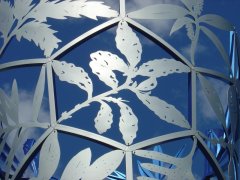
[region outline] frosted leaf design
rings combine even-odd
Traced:
[[[180,6],[168,4],[156,4],[158,5],[153,5],[145,7],[139,10],[132,12],[128,14],[128,17],[136,19],[174,19],[182,17],[188,14],[188,11]]]
[[[10,105],[8,116],[9,115],[15,123],[19,123],[19,118],[18,114],[19,106],[19,102],[18,87],[17,82],[15,79],[12,86],[11,99],[10,98],[11,103],[11,107]]]
[[[136,88],[140,91],[150,91],[154,89],[157,85],[157,81],[155,77],[150,77],[150,78],[140,83]]]
[[[57,61],[53,61],[52,65],[55,73],[60,77],[58,78],[62,81],[65,81],[69,83],[77,85],[80,88],[88,93],[88,97],[92,97],[93,86],[90,78],[83,68],[79,67],[77,67],[73,64],[69,63],[67,63],[64,61],[61,62]]]
[[[203,10],[204,0],[194,0],[194,3],[192,9],[193,7],[193,11],[195,15],[200,15],[201,14]]]
[[[166,175],[158,173],[157,172],[153,173],[147,169],[143,168],[140,161],[137,161],[139,173],[140,173],[141,177],[138,177],[138,179],[141,179],[145,177],[153,178],[158,179],[165,179],[166,177]],[[153,159],[152,160],[152,164],[155,165],[164,167],[169,169],[173,169],[176,167],[172,164],[170,164],[159,160]],[[175,155],[174,157],[177,158],[182,157],[183,153],[183,152],[185,149],[186,146],[185,143]],[[163,149],[162,151],[161,145],[155,145],[153,151],[158,152],[162,154],[163,154]]]
[[[135,151],[135,155],[145,158],[151,159],[158,160],[162,162],[166,162],[167,163],[175,166],[176,167],[171,169],[169,168],[150,163],[141,163],[142,167],[153,172],[162,174],[167,176],[167,179],[173,180],[178,179],[194,179],[194,177],[192,171],[192,158],[194,154],[196,148],[197,142],[195,138],[194,141],[192,149],[190,153],[186,156],[182,158],[177,158],[160,152],[144,150],[137,150]],[[142,177],[140,177],[136,179],[142,179]]]
[[[54,34],[57,32],[49,28],[51,26],[37,21],[32,21],[30,22],[26,24],[21,27],[16,34],[16,37],[18,41],[21,41],[21,38],[24,38],[31,42],[32,40],[35,44],[35,45],[40,47],[40,49],[44,51],[44,55],[47,57],[51,55],[54,49],[58,48],[58,43],[62,41],[57,38],[56,38]]]
[[[116,170],[121,163],[124,157],[124,152],[120,150],[115,150],[105,154],[99,158],[87,169],[87,173],[86,173],[82,176],[82,180],[98,180],[106,178],[108,175],[112,174],[113,171]]]
[[[5,109],[6,104],[4,96],[3,97],[4,91],[3,93],[2,89],[0,89],[0,122],[3,127],[3,124],[7,126],[8,125],[7,116],[7,112],[5,111],[6,107]],[[1,137],[2,133],[0,130],[0,135]]]
[[[228,21],[224,18],[218,15],[212,14],[208,14],[201,16],[199,19],[200,22],[205,23],[212,26],[223,30],[230,31],[233,29],[233,25]]]
[[[76,155],[72,158],[66,167],[61,178],[61,179],[65,180],[70,179],[77,180],[81,179],[82,180],[90,180],[88,179],[94,180],[98,180],[106,178],[109,175],[115,170],[116,170],[122,161],[124,156],[124,152],[120,150],[115,150],[105,154],[99,158],[94,162],[90,166],[91,158],[91,152],[90,147],[86,149],[81,151]]]
[[[41,180],[50,179],[54,173],[58,166],[58,165],[60,158],[60,148],[58,140],[58,134],[55,130],[55,132],[52,132],[47,138],[43,144],[40,152],[39,163],[39,172],[37,177],[35,178],[31,178],[31,180]]]
[[[157,97],[148,95],[149,94],[144,94],[138,93],[137,95],[140,100],[152,111],[161,119],[169,123],[174,124],[181,127],[190,129],[190,126],[188,122],[180,111],[177,110],[174,106],[169,104],[162,100]]]
[[[157,60],[152,60],[142,64],[137,72],[138,75],[145,76],[154,77],[158,78],[159,77],[166,76],[173,73],[186,73],[190,72],[190,68],[182,63],[173,59],[155,59]]]
[[[190,18],[188,17],[181,17],[183,18],[178,18],[174,23],[170,32],[170,36],[171,35],[175,32],[180,29],[184,26],[189,24],[193,25],[191,24],[195,22]]]
[[[39,6],[34,9],[32,13],[32,17],[41,22],[43,22],[47,21],[47,18],[61,19],[65,19],[68,17],[72,17],[79,18],[83,16],[93,19],[97,20],[97,17],[106,17],[108,18],[115,17],[119,14],[115,11],[110,9],[110,7],[103,4],[103,2],[90,1],[84,0],[74,0],[76,1],[68,0],[61,1],[57,0],[52,0],[54,1],[46,1],[39,4]]]
[[[9,175],[11,170],[11,167],[14,163],[14,157],[16,153],[16,152],[24,138],[25,138],[26,130],[27,129],[25,129],[21,127],[22,128],[16,128],[17,130],[14,136],[10,151],[8,155],[7,154],[6,163],[6,170],[4,170],[8,173],[5,173],[5,179],[9,179]],[[0,149],[1,150],[0,152],[2,152],[3,149]]]
[[[12,90],[11,97],[8,97],[2,89],[0,89],[1,104],[2,110],[7,117],[5,121],[6,121],[8,125],[15,125],[19,123],[18,116],[19,101],[18,94],[18,88],[16,80],[14,80],[12,86]]]
[[[65,168],[63,173],[61,177],[62,180],[67,180],[69,179],[74,180],[78,180],[82,178],[87,172],[86,172],[90,165],[91,159],[91,152],[90,148],[88,148],[81,151],[72,158],[69,162]]]
[[[117,48],[119,49],[122,54],[124,54],[127,60],[132,68],[136,66],[139,62],[141,58],[142,50],[142,46],[139,39],[136,34],[137,33],[134,33],[132,29],[128,26],[127,22],[124,21],[120,21],[118,25],[116,38],[115,39]]]
[[[124,21],[120,21],[118,25],[116,37],[115,39],[117,47],[125,56],[129,64],[125,64],[125,59],[123,60],[116,55],[106,51],[97,51],[90,54],[91,60],[89,64],[93,73],[98,76],[99,79],[108,86],[113,89],[92,97],[88,97],[86,101],[75,106],[72,110],[63,112],[59,122],[72,117],[72,114],[94,102],[111,101],[119,105],[122,112],[126,105],[121,98],[113,98],[112,95],[117,94],[122,90],[129,90],[136,94],[146,93],[151,95],[151,91],[157,86],[157,78],[169,75],[175,73],[186,73],[190,72],[190,68],[182,63],[173,59],[159,59],[151,60],[138,66],[137,66],[140,62],[142,51],[142,47],[139,39],[128,24]],[[170,123],[177,125],[181,127],[190,128],[189,124],[181,113],[173,106],[168,104],[162,100],[153,98],[150,103],[145,99],[141,99],[145,105],[161,118]],[[136,137],[137,127],[137,118],[131,108],[129,107],[126,112],[126,117],[121,111],[120,130],[126,144],[131,144]],[[105,106],[103,110],[99,112],[95,120],[95,126],[98,132],[102,133],[111,127],[112,117],[110,109]],[[114,71],[118,71],[122,73],[123,76],[126,76],[125,81],[120,86],[116,75]],[[150,78],[141,82],[134,81],[137,76],[145,76]],[[108,111],[107,119],[104,115],[105,121],[100,117],[100,113],[102,117],[102,111]],[[68,73],[59,69],[58,75],[65,77]],[[167,114],[164,114],[158,112],[161,108],[166,109]],[[67,78],[66,82],[72,83],[73,81]],[[149,107],[149,104],[155,104],[157,104]],[[159,110],[157,107],[160,103]],[[130,37],[128,39],[124,36]],[[128,121],[124,119],[130,119]],[[167,115],[167,118],[164,117]]]
[[[120,114],[121,114],[119,123],[119,127],[122,134],[124,140],[127,145],[133,144],[132,143],[133,141],[136,137],[138,129],[138,119],[134,113],[133,112],[131,108],[126,104],[122,102],[118,102],[118,106],[120,107]]]
[[[11,97],[8,97],[5,92],[1,89],[0,90],[0,117],[4,117],[4,118],[0,120],[3,120],[5,124],[10,126],[14,124],[15,125],[19,124],[19,119],[18,115],[19,111],[19,97],[17,81],[15,80],[14,79],[12,86],[12,88]],[[32,122],[36,122],[38,117],[41,106],[44,93],[45,83],[45,67],[42,67],[37,84],[35,90],[33,101],[33,105]]]
[[[215,89],[211,84],[205,77],[200,74],[198,74],[198,77],[200,81],[202,88],[210,104],[218,119],[221,123],[224,128],[225,132],[226,132],[225,114],[219,97]]]
[[[130,13],[127,16],[131,18],[138,19],[177,19],[173,25],[171,30],[170,35],[174,32],[185,26],[187,30],[187,34],[191,41],[191,61],[194,65],[195,61],[195,54],[199,37],[200,31],[201,30],[206,34],[218,49],[228,66],[229,64],[228,56],[226,56],[225,50],[218,39],[216,35],[210,31],[207,27],[202,25],[207,24],[220,29],[228,31],[233,31],[233,26],[227,20],[220,16],[212,14],[208,14],[200,16],[202,12],[203,8],[204,2],[203,0],[180,0],[186,7],[182,7],[177,5],[165,4],[161,4],[151,5]],[[192,28],[196,26],[196,29]]]
[[[24,138],[26,138],[26,133],[28,129],[34,127],[34,128],[41,127],[45,127],[36,121],[37,120],[41,106],[42,101],[43,97],[45,82],[45,67],[42,67],[34,95],[32,108],[33,108],[31,123],[29,122],[21,122],[18,116],[19,110],[19,97],[18,86],[16,80],[13,81],[11,96],[12,97],[8,97],[2,89],[0,89],[0,123],[1,121],[5,124],[3,127],[1,123],[1,129],[0,133],[2,139],[0,143],[0,152],[2,152],[8,143],[9,138],[13,138],[10,147],[8,154],[6,154],[6,162],[5,179],[8,179],[11,169],[15,162],[14,158]]]
[[[33,100],[33,104],[32,121],[35,122],[38,120],[38,116],[40,111],[43,98],[44,94],[45,82],[45,71],[46,71],[44,66],[43,66],[40,73],[38,81],[36,86],[34,95]]]
[[[14,17],[18,19],[22,19],[34,6],[33,4],[33,0],[15,0],[14,2],[14,6],[12,12],[13,10]]]
[[[40,47],[40,49],[44,51],[44,55],[47,57],[51,56],[54,49],[58,48],[58,43],[62,41],[55,36],[56,31],[52,30],[49,25],[43,22],[47,22],[47,18],[60,19],[66,19],[67,17],[71,17],[80,18],[84,16],[91,19],[97,20],[97,17],[104,17],[108,18],[113,17],[117,17],[118,13],[114,10],[110,9],[110,7],[103,4],[103,2],[99,2],[83,0],[68,0],[62,1],[56,0],[50,1],[44,0],[37,2],[30,0],[15,0],[13,7],[8,1],[2,0],[0,3],[0,30],[4,42],[0,50],[0,56],[4,50],[7,46],[11,39],[15,36],[20,41],[22,37],[26,39],[35,43],[35,45]]]
[[[107,131],[107,130],[111,128],[111,125],[113,121],[113,116],[111,107],[106,103],[104,101],[100,101],[101,104],[100,109],[97,115],[97,116],[94,121],[95,121],[95,128],[97,129],[98,133],[102,134],[103,133]]]
[[[191,11],[193,8],[193,6],[195,2],[195,0],[181,0],[182,3],[186,6],[189,11]]]
[[[116,70],[124,73],[125,72],[128,70],[128,67],[122,59],[116,55],[111,53],[112,52],[102,51],[97,51],[97,52],[90,54],[90,56],[93,62],[96,63],[100,64],[102,68],[103,67],[107,69],[105,70],[109,69],[113,71],[114,70]]]
[[[93,73],[97,75],[100,80],[105,83],[105,84],[113,89],[117,88],[118,86],[118,81],[115,74],[111,69],[101,66],[101,64],[96,61],[91,61],[89,65],[90,65],[91,68]]]
[[[192,41],[194,41],[195,37],[195,32],[194,31],[193,24],[192,23],[188,23],[186,24],[185,25],[186,29],[188,38]]]
[[[4,38],[6,38],[14,22],[14,18],[13,11],[9,10],[12,8],[10,3],[9,1],[1,0],[0,3],[0,33],[2,33],[1,37]]]
[[[51,56],[54,50],[58,48],[61,40],[56,37],[57,31],[53,30],[48,23],[48,19],[62,20],[70,17],[79,18],[83,17],[87,19],[96,20],[100,17],[117,17],[118,13],[99,1],[77,0],[0,0],[0,31],[2,46],[0,50],[0,56],[10,41],[15,38],[19,41],[25,39],[37,45],[51,61],[42,61],[43,65],[34,94],[33,103],[32,122],[22,123],[18,116],[19,102],[17,82],[14,80],[10,97],[0,88],[0,141],[0,153],[4,148],[8,137],[14,130],[16,133],[10,151],[7,155],[5,172],[5,179],[17,179],[28,164],[34,152],[43,144],[40,154],[40,165],[38,177],[33,179],[49,179],[55,174],[60,158],[60,149],[57,135],[57,131],[62,131],[89,138],[95,142],[121,150],[112,151],[103,155],[91,164],[92,155],[90,148],[85,149],[72,158],[63,172],[62,179],[110,179],[109,175],[114,172],[120,179],[124,179],[125,175],[121,176],[116,170],[124,158],[124,152],[127,152],[126,159],[126,169],[133,159],[131,154],[139,145],[144,149],[156,143],[164,143],[164,138],[154,138],[129,147],[135,140],[138,130],[138,119],[130,105],[136,102],[127,103],[130,99],[123,100],[120,96],[127,91],[137,96],[142,103],[162,120],[180,127],[191,129],[190,125],[182,113],[173,106],[153,95],[158,84],[158,78],[177,73],[190,73],[190,68],[180,62],[173,59],[157,59],[141,62],[142,46],[139,37],[132,27],[136,28],[150,36],[163,45],[180,59],[185,59],[154,33],[150,33],[136,22],[128,18],[143,19],[176,19],[171,30],[170,35],[186,26],[187,34],[191,42],[191,49],[192,73],[198,73],[199,69],[195,69],[194,58],[200,33],[203,32],[213,43],[220,52],[227,64],[230,65],[228,55],[219,39],[208,27],[209,25],[222,30],[231,31],[234,27],[222,17],[212,14],[200,16],[203,10],[203,0],[181,0],[183,6],[160,4],[149,6],[128,14],[124,21],[125,9],[125,0],[120,1],[121,16],[98,26],[69,44],[59,51],[63,52],[79,40],[86,40],[96,34],[112,27],[119,21],[115,40],[117,48],[122,54],[123,58],[106,51],[98,51],[91,54],[90,66],[93,73],[111,89],[96,96],[93,92],[93,84],[87,72],[81,67],[77,67],[73,64],[55,61]],[[47,127],[37,122],[44,94],[45,84],[45,66],[49,62],[60,80],[76,85],[81,89],[87,92],[88,96],[86,100],[77,104],[68,112],[64,111],[58,122],[54,122],[54,97],[51,70],[48,79],[51,112],[52,123]],[[229,107],[226,116],[231,118],[231,127],[225,127],[225,134],[215,133],[216,139],[212,139],[211,143],[215,145],[213,153],[216,157],[211,157],[213,161],[215,174],[220,178],[223,173],[216,160],[222,161],[227,153],[228,163],[229,178],[234,178],[238,167],[238,161],[237,147],[239,143],[238,122],[233,120],[238,119],[237,98],[240,90],[236,88],[235,75],[232,79],[228,95]],[[175,179],[194,179],[191,168],[193,156],[196,146],[196,141],[194,137],[194,145],[190,154],[182,158],[170,156],[162,153],[160,148],[155,152],[143,150],[136,150],[136,155],[150,159],[152,163],[138,163],[139,167],[153,176],[149,177],[138,177],[138,179],[158,179],[162,178]],[[58,124],[64,119],[70,118],[73,113],[96,102],[100,103],[100,108],[95,119],[95,127],[100,135],[111,128],[115,111],[110,105],[114,103],[118,105],[120,112],[119,128],[126,145],[106,137],[64,125]],[[48,129],[27,155],[19,165],[16,172],[11,169],[15,165],[14,158],[25,133],[29,126],[33,128],[44,128]],[[199,74],[199,78],[210,103],[224,127],[226,123],[225,112],[222,112],[219,98],[211,84]],[[202,141],[198,131],[194,129],[174,133],[193,138],[196,134],[203,151],[209,145]],[[3,64],[2,70],[14,67],[24,66],[27,64],[14,64]],[[222,78],[216,73],[208,71],[209,75],[213,75]],[[127,178],[132,176],[132,172],[127,170]],[[204,155],[212,156],[206,149]],[[195,82],[191,86],[194,91]],[[177,154],[182,157],[181,150]],[[211,144],[208,149],[213,150]],[[194,102],[195,92],[192,97]],[[173,136],[173,141],[177,138]],[[113,174],[112,178],[117,178]],[[233,42],[237,44],[237,40]]]

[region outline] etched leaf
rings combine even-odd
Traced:
[[[193,9],[194,14],[198,16],[202,13],[203,10],[204,0],[194,0]]]
[[[182,3],[186,6],[189,11],[193,11],[192,10],[194,4],[194,1],[192,0],[181,0]]]
[[[97,129],[98,133],[102,134],[103,133],[107,131],[107,130],[111,128],[111,125],[113,121],[113,116],[111,107],[106,103],[102,101],[100,101],[101,105],[100,109],[97,115],[97,116],[94,121],[95,121],[95,128]]]
[[[31,15],[32,17],[41,22],[43,22],[47,21],[47,18],[62,19],[66,19],[66,17],[73,17],[78,18],[82,16],[97,20],[97,17],[105,17],[109,18],[111,17],[115,17],[119,14],[114,10],[111,10],[109,6],[104,5],[103,2],[90,1],[84,0],[66,0],[62,1],[56,0],[52,0],[54,1],[44,1],[39,3],[39,4],[34,10]]]
[[[88,93],[88,97],[92,97],[93,87],[92,82],[90,78],[83,68],[79,67],[76,67],[74,64],[68,63],[64,61],[61,62],[57,61],[54,60],[52,64],[54,71],[59,77],[59,78],[61,81],[65,81],[69,83],[77,85],[79,88],[87,92]]]
[[[39,113],[40,111],[43,98],[45,85],[45,67],[43,66],[40,73],[38,81],[36,87],[33,100],[33,107],[32,105],[33,109],[32,116],[32,121],[36,122],[38,119]]]
[[[43,144],[42,148],[41,148],[39,160],[39,173],[37,178],[32,178],[32,180],[43,180],[50,179],[54,173],[58,166],[58,165],[60,158],[60,148],[58,140],[58,134],[56,130],[55,132],[51,133],[48,137]]]
[[[14,18],[13,14],[12,7],[9,1],[2,0],[1,2],[0,0],[0,32],[2,33],[2,37],[7,38],[7,36],[14,22]]]
[[[24,25],[17,31],[16,36],[17,40],[20,41],[22,37],[23,38],[27,39],[29,41],[33,41],[36,45],[40,47],[40,49],[44,51],[44,55],[47,57],[49,57],[52,53],[55,48],[58,48],[58,43],[62,41],[53,35],[57,32],[49,28],[51,26],[37,21],[32,21],[28,23],[27,23]]]
[[[165,59],[158,59],[152,60],[142,64],[137,72],[138,75],[145,76],[154,77],[158,78],[159,77],[166,76],[173,73],[181,73],[185,72],[186,73],[190,72],[190,68],[182,63],[173,59],[169,59],[163,58]]]
[[[61,177],[62,180],[67,180],[69,179],[74,180],[78,180],[82,178],[87,171],[87,170],[90,166],[91,158],[91,152],[90,148],[88,148],[81,151],[71,159],[65,168],[63,173]]]
[[[34,0],[15,0],[14,3],[14,7],[12,11],[13,11],[14,15],[15,18],[21,20],[32,8],[34,6],[32,2]]]
[[[11,94],[10,98],[8,97],[2,89],[0,89],[1,105],[2,109],[9,118],[7,118],[8,122],[7,124],[12,124],[11,122],[15,123],[13,124],[18,124],[19,122],[18,116],[19,104],[18,88],[16,80],[14,79],[12,86]],[[10,118],[11,120],[8,119]]]
[[[229,68],[230,66],[229,57],[223,45],[219,39],[212,31],[205,27],[202,26],[200,27],[201,29],[208,37],[213,43],[217,48],[225,61]]]
[[[184,26],[191,23],[195,23],[194,22],[191,18],[187,17],[180,17],[182,18],[178,18],[174,23],[171,30],[170,35],[171,35],[175,32],[180,29]]]
[[[105,154],[99,158],[88,168],[86,173],[82,176],[82,180],[97,180],[104,179],[109,175],[116,170],[121,163],[124,157],[124,152],[120,150],[115,150]]]
[[[19,101],[18,88],[16,79],[14,79],[12,87],[11,98],[11,103],[8,115],[12,118],[13,122],[14,120],[16,124],[17,123],[19,122],[18,112],[19,108]]]
[[[3,109],[3,110],[7,116],[7,118],[6,120],[8,125],[15,125],[19,122],[18,119],[18,105],[19,107],[18,100],[18,90],[16,80],[14,80],[12,87],[12,92],[11,97],[8,97],[2,89],[0,89],[1,102],[1,106]]]
[[[6,163],[7,167],[6,165],[6,171],[7,173],[5,175],[5,179],[9,179],[8,177],[11,170],[12,165],[14,164],[14,159],[16,158],[14,158],[17,152],[18,147],[19,148],[23,141],[26,136],[25,137],[26,133],[26,128],[21,127],[21,128],[16,129],[16,132],[14,136],[13,141],[11,146],[10,151],[7,156]]]
[[[182,166],[183,167],[179,167],[180,165],[175,169],[174,170],[166,168],[159,166],[154,165],[149,163],[142,163],[141,166],[146,169],[147,169],[156,173],[159,173],[167,176],[169,180],[174,180],[179,178],[180,179],[188,179],[190,180],[195,179],[191,170],[191,166],[192,164],[191,160],[188,160],[181,164]]]
[[[144,150],[137,150],[135,151],[135,155],[145,158],[152,159],[168,163],[169,164],[174,165],[174,168],[169,168],[149,163],[140,163],[141,167],[147,170],[167,176],[167,179],[172,179],[170,180],[179,179],[194,179],[192,171],[192,158],[196,148],[197,142],[195,138],[194,141],[193,146],[190,153],[186,156],[182,158],[177,158],[160,152]]]
[[[8,125],[7,119],[7,115],[5,109],[6,104],[5,101],[3,94],[2,96],[3,91],[4,90],[0,89],[0,123],[2,127],[2,122],[4,125]],[[0,138],[2,134],[1,130],[0,129]]]
[[[189,23],[185,25],[187,31],[187,35],[190,40],[193,41],[197,41],[193,39],[195,39],[195,35],[194,28],[192,23]]]
[[[215,89],[211,84],[205,77],[200,74],[198,74],[198,77],[200,81],[202,88],[208,100],[208,101],[216,115],[218,119],[221,123],[224,128],[225,132],[226,132],[225,114],[219,97]]]
[[[176,5],[166,4],[156,4],[158,5],[153,5],[145,7],[139,10],[132,12],[128,14],[128,17],[135,19],[175,19],[183,17],[189,13],[186,9]]]
[[[136,66],[139,62],[141,58],[142,50],[142,46],[139,39],[136,34],[136,33],[133,32],[132,28],[128,26],[127,22],[123,21],[120,21],[118,25],[116,38],[115,39],[117,48],[118,48],[123,55],[125,55],[125,56],[129,63],[132,68]]]
[[[102,64],[105,62],[101,61],[100,61],[93,59],[89,64],[91,68],[93,73],[97,75],[100,80],[105,83],[105,84],[113,89],[118,87],[118,81],[114,72],[109,68],[108,68],[104,65]]]
[[[147,169],[146,169],[141,166],[141,162],[139,161],[137,161],[138,167],[141,177],[148,177],[158,179],[165,179],[165,175],[162,175],[158,173],[154,173],[154,176],[152,172]],[[157,160],[153,158],[152,160],[152,164],[170,169],[174,169],[176,167],[172,164],[171,164],[158,160]],[[184,149],[185,149],[186,145],[183,145],[180,149],[175,155],[174,157],[177,158],[182,157]],[[154,146],[154,150],[152,151],[159,152],[160,154],[164,154],[163,153],[162,149],[160,145],[156,145],[158,146]]]
[[[157,81],[155,77],[150,77],[150,78],[140,83],[136,88],[141,91],[150,91],[154,89],[157,85]]]
[[[153,173],[150,171],[146,169],[141,166],[141,162],[139,161],[137,161],[138,167],[139,172],[141,176],[146,177],[150,177],[155,179]]]
[[[205,23],[207,24],[223,30],[230,31],[234,30],[234,28],[232,24],[224,18],[218,15],[212,14],[208,14],[204,15],[199,18],[199,22]]]
[[[174,106],[169,104],[162,100],[157,97],[153,96],[148,96],[150,95],[146,94],[137,93],[138,98],[142,101],[144,105],[145,105],[152,111],[161,119],[169,123],[185,128],[190,128],[190,126],[188,122],[180,111],[177,110]]]
[[[93,61],[97,61],[95,63],[101,64],[101,66],[111,70],[116,70],[124,73],[125,72],[128,70],[128,67],[123,60],[116,55],[106,51],[98,51],[96,52],[91,54],[90,56]]]
[[[133,144],[132,143],[135,138],[136,138],[136,134],[138,130],[138,119],[134,113],[133,112],[131,108],[126,104],[122,102],[118,102],[118,106],[120,107],[120,118],[119,125],[120,131],[122,134],[124,140],[127,145]]]

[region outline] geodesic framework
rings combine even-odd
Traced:
[[[23,38],[33,42],[43,51],[46,58],[18,60],[0,65],[1,71],[28,66],[40,66],[41,70],[36,87],[33,100],[32,122],[21,123],[18,116],[19,104],[18,84],[15,80],[12,85],[12,91],[10,97],[4,90],[0,90],[0,97],[1,141],[0,152],[4,151],[4,146],[10,133],[16,131],[13,144],[6,160],[5,179],[19,179],[35,155],[40,152],[38,176],[31,179],[50,179],[54,174],[60,162],[61,149],[58,136],[61,133],[67,133],[111,148],[112,150],[98,157],[95,161],[91,162],[92,155],[97,149],[86,148],[81,150],[73,156],[62,172],[61,179],[133,179],[136,173],[133,164],[134,157],[153,160],[152,162],[138,163],[139,179],[195,179],[192,171],[194,155],[198,147],[209,162],[212,168],[206,176],[211,177],[237,179],[239,166],[238,158],[239,132],[239,100],[240,88],[238,77],[239,43],[233,26],[222,17],[210,14],[200,16],[202,11],[203,1],[187,0],[181,0],[182,5],[162,4],[157,4],[126,14],[125,5],[125,0],[119,0],[120,8],[119,13],[100,2],[82,0],[70,1],[42,1],[38,3],[30,0],[16,1],[12,5],[7,1],[1,0],[0,5],[1,12],[0,30],[2,34],[3,44],[0,52],[3,53],[11,39],[15,37],[19,41]],[[84,68],[66,61],[59,61],[59,57],[77,45],[90,39],[113,26],[117,26],[115,38],[116,48],[122,53],[121,57],[109,51],[98,50],[90,54],[91,60],[89,64],[92,72],[87,72]],[[190,103],[189,104],[190,115],[187,119],[184,114],[173,105],[153,94],[154,89],[158,86],[158,79],[173,75],[189,74]],[[154,114],[159,120],[168,124],[169,128],[177,126],[182,129],[175,132],[154,137],[135,143],[133,142],[138,135],[138,127],[142,120],[135,112],[128,99],[123,98],[119,92],[123,90],[134,94],[141,103]],[[97,17],[113,18],[82,34],[61,48],[57,49],[60,41],[47,23],[47,17],[54,19],[65,19],[69,17],[81,18],[83,16],[97,21]],[[136,21],[138,19],[176,19],[172,27],[171,34],[185,26],[191,43],[191,55],[189,60],[162,38]],[[195,66],[195,54],[200,32],[202,32],[209,38],[219,51],[225,61],[230,76],[207,68]],[[222,128],[222,133],[211,132],[211,136],[204,135],[197,127],[197,78]],[[55,83],[54,74],[62,81],[75,85],[87,93],[87,98],[69,110],[65,111],[57,118],[57,111],[56,94],[58,90]],[[89,108],[94,101],[101,105],[94,120],[97,133],[63,124],[64,121],[71,121],[75,113],[85,108]],[[11,170],[14,160],[14,156],[27,128],[41,128],[45,131],[27,153],[15,170]],[[141,40],[135,31],[145,35],[175,58],[161,58],[142,62],[142,55],[144,51]],[[160,144],[185,138],[191,138],[190,147],[185,155],[181,155],[182,149],[175,156],[167,154],[161,150]],[[221,103],[218,93],[207,77],[208,76],[218,79],[229,84],[228,99],[228,106],[226,112]],[[231,32],[231,57],[229,57],[217,36],[208,28],[204,24]],[[46,83],[47,85],[50,113],[50,123],[40,123],[38,119]],[[110,137],[104,136],[104,133],[110,130],[116,114],[113,108],[113,103],[118,109],[119,132],[121,135],[124,143],[117,141]],[[104,84],[111,89],[99,94],[94,94],[96,89],[91,75],[96,76],[100,82]],[[125,158],[125,174],[116,171]],[[125,80],[120,81],[116,72]],[[145,79],[135,80],[139,75]],[[53,53],[54,48],[58,50]],[[223,163],[223,159],[228,161]]]

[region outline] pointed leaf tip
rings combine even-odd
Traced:
[[[120,21],[118,25],[116,39],[115,37],[116,45],[117,47],[120,51],[126,58],[130,65],[130,67],[134,68],[139,62],[141,60],[142,50],[142,46],[139,39],[136,34],[128,24],[128,23],[124,21]]]
[[[65,168],[63,173],[61,177],[62,180],[67,180],[69,179],[74,180],[78,180],[82,178],[87,171],[87,170],[90,166],[91,158],[92,157],[90,148],[87,148],[81,151],[72,158],[69,162]]]
[[[50,179],[56,170],[58,166],[58,164],[60,160],[60,148],[58,139],[58,135],[57,131],[53,132],[47,137],[47,138],[43,144],[41,150],[40,149],[39,167],[39,173],[37,179]]]
[[[44,94],[45,82],[45,69],[47,69],[43,66],[40,73],[38,81],[36,86],[32,105],[33,109],[32,114],[32,121],[37,122],[39,114],[41,107],[42,102]]]
[[[191,23],[195,23],[194,22],[191,18],[187,17],[181,17],[183,18],[178,18],[174,23],[172,27],[170,32],[170,36],[175,32],[180,29],[184,26]]]
[[[71,84],[75,84],[76,85],[81,89],[87,92],[89,97],[92,97],[93,87],[92,81],[88,75],[83,68],[75,66],[74,64],[68,63],[64,61],[61,62],[59,61],[54,60],[52,64],[54,71],[59,77],[59,78],[61,81],[65,81]]]
[[[149,96],[148,94],[144,94],[138,93],[137,95],[138,97],[143,103],[145,105],[152,111],[161,119],[167,122],[178,126],[184,128],[190,129],[190,127],[189,123],[185,118],[183,114],[172,105],[169,104],[162,100],[157,97],[153,96]]]

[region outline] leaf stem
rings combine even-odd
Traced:
[[[72,113],[73,114],[81,109],[81,108],[89,106],[92,102],[99,101],[110,95],[118,93],[118,91],[120,91],[124,89],[129,89],[129,85],[131,82],[131,78],[128,77],[125,83],[117,88],[110,90],[106,92],[93,97],[91,99],[87,99],[87,100],[80,104],[77,104],[74,108],[67,112],[66,111],[62,113],[61,117],[58,119],[58,123],[60,123],[64,120],[68,119],[72,117]]]
[[[191,44],[191,61],[194,66],[195,64],[195,57],[196,49],[200,33],[200,26],[198,20],[196,20],[195,27],[196,25],[195,35],[193,40]]]
[[[0,50],[0,56],[1,56],[6,48],[10,41],[17,33],[17,32],[20,28],[26,21],[27,19],[32,18],[28,15],[30,14],[31,16],[31,12],[42,3],[41,2],[34,7],[21,19],[17,19],[17,24],[15,28],[13,30],[7,37],[8,38],[4,38],[3,45]]]

